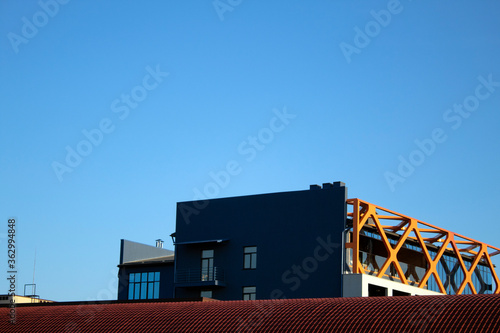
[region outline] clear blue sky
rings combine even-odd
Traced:
[[[6,220],[14,216],[18,222],[18,290],[32,281],[35,252],[37,293],[42,297],[61,301],[115,298],[120,238],[153,245],[156,238],[164,238],[166,247],[172,249],[170,235],[175,229],[176,202],[192,200],[196,189],[202,191],[228,163],[237,163],[237,171],[218,188],[207,186],[210,198],[307,189],[312,184],[342,180],[348,186],[350,195],[500,247],[500,225],[496,219],[500,200],[498,166],[500,159],[500,3],[496,1],[287,1],[220,1],[216,9],[212,1],[72,1],[54,6],[54,1],[5,1],[0,2],[0,138],[1,146],[0,203],[2,258],[0,269],[6,271]],[[0,288],[4,294],[9,286],[2,278]],[[415,140],[425,145],[420,149]]]

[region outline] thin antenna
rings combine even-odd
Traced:
[[[35,284],[35,276],[36,260],[36,247],[35,249],[35,253],[34,262],[33,277],[33,282],[31,283]]]

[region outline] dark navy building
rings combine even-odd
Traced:
[[[215,199],[200,201],[181,202],[177,204],[176,232],[171,235],[175,246],[175,258],[170,252],[153,253],[158,250],[168,251],[143,244],[142,253],[136,253],[133,258],[123,256],[123,252],[134,253],[130,245],[134,243],[136,248],[140,244],[122,240],[119,280],[121,284],[117,299],[135,299],[150,295],[154,298],[181,298],[208,297],[223,300],[284,298],[331,297],[341,297],[342,251],[342,236],[345,223],[347,190],[342,182],[326,183],[322,187],[314,185],[308,190]],[[159,272],[160,285],[159,292],[148,288],[156,282],[148,279],[149,275]]]
[[[202,295],[224,300],[251,299],[321,297],[341,297],[341,281],[342,233],[345,223],[347,191],[343,183],[338,182],[320,187],[314,186],[309,190],[216,199],[199,202],[178,202],[175,238],[176,262],[175,266],[175,297],[198,297]]]

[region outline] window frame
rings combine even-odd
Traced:
[[[253,270],[257,268],[257,246],[253,245],[255,246],[247,246],[243,247],[243,255],[244,253],[243,260],[243,269],[246,270]]]
[[[129,273],[128,286],[128,292],[127,299],[130,300],[155,299],[159,299],[160,289],[160,276],[161,276],[159,271],[148,271],[146,272],[133,272]]]
[[[256,286],[246,286],[242,287],[242,299],[245,300],[256,300]]]
[[[212,249],[205,249],[207,250],[202,250],[201,255],[201,281],[213,281],[215,277],[214,276],[214,250]]]

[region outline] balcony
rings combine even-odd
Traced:
[[[212,267],[214,268],[202,269],[177,269],[175,276],[175,283],[176,287],[200,287],[215,286],[224,287],[226,286],[224,272],[223,268],[219,267]]]

